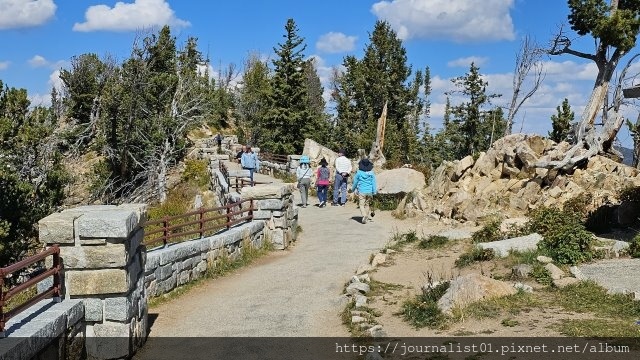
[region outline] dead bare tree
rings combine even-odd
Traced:
[[[592,2],[569,2],[571,12],[569,19],[573,29],[580,35],[590,34],[595,41],[595,53],[587,53],[571,48],[572,42],[561,27],[553,39],[548,54],[553,55],[568,54],[595,62],[598,72],[591,95],[572,136],[575,141],[574,146],[566,152],[565,157],[559,161],[542,161],[536,166],[546,168],[569,169],[597,154],[618,157],[619,153],[613,149],[614,140],[624,120],[618,113],[619,106],[622,102],[622,89],[618,88],[614,93],[614,105],[609,107],[607,103],[611,79],[620,60],[634,47],[638,30],[636,24],[640,15],[640,7],[634,3],[623,3],[619,10],[619,0],[603,1]],[[602,128],[596,128],[595,119],[602,110]],[[623,14],[618,17],[618,10]]]
[[[545,76],[543,72],[543,67],[540,61],[541,57],[544,52],[529,36],[525,36],[521,44],[520,51],[516,54],[515,67],[513,78],[513,92],[507,115],[507,124],[504,135],[511,135],[515,117],[521,106],[537,91]],[[523,84],[531,72],[533,77],[531,88],[521,97],[523,90]]]
[[[582,141],[577,143],[566,153],[564,158],[559,161],[539,162],[536,166],[541,167],[568,170],[596,155],[605,153],[614,156],[618,159],[622,159],[622,155],[618,151],[614,149],[612,145],[616,135],[624,122],[624,117],[620,113],[620,109],[624,102],[623,84],[632,63],[640,54],[636,54],[629,61],[618,78],[616,86],[612,96],[612,103],[610,107],[608,104],[608,96],[603,101],[602,127],[598,129],[593,126],[584,134]],[[605,151],[604,145],[607,143],[608,147]]]

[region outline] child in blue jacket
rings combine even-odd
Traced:
[[[373,164],[366,158],[359,161],[359,168],[353,180],[352,190],[358,194],[359,206],[362,216],[362,223],[365,224],[369,218],[369,211],[373,196],[377,193],[377,187],[375,174],[373,172]]]

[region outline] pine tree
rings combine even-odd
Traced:
[[[304,127],[309,118],[307,90],[304,68],[303,53],[306,47],[304,40],[298,34],[298,29],[293,19],[288,19],[285,28],[284,42],[274,49],[278,59],[273,60],[274,74],[271,83],[272,90],[269,97],[269,109],[262,126],[262,139],[259,146],[272,153],[287,154],[301,153],[304,146]]]
[[[315,63],[315,59],[312,58],[304,62],[304,69],[309,119],[305,124],[304,135],[305,138],[310,138],[321,144],[327,144],[329,139],[331,129],[328,115],[325,110],[326,103],[323,97],[324,90],[316,70]]]
[[[242,143],[257,144],[262,143],[262,136],[263,120],[266,116],[271,89],[269,68],[265,62],[261,61],[258,54],[251,54],[245,63],[245,67],[242,78],[242,86],[239,93],[238,100],[238,104],[239,120],[236,129],[239,139]]]
[[[571,124],[574,120],[574,112],[572,111],[567,98],[565,98],[560,106],[556,107],[557,113],[551,116],[552,126],[552,131],[548,135],[550,139],[556,142],[566,141],[570,131]]]
[[[346,71],[336,78],[333,97],[337,105],[336,132],[340,138],[333,140],[338,143],[344,143],[350,146],[347,150],[353,155],[358,148],[369,150],[376,136],[377,121],[381,114],[384,104],[388,101],[388,109],[383,153],[391,163],[415,162],[418,151],[418,124],[424,113],[424,100],[419,98],[419,89],[424,83],[424,78],[420,72],[410,83],[411,68],[407,63],[406,50],[397,35],[386,22],[378,21],[369,37],[370,42],[367,46],[362,61],[350,56],[346,57],[343,62]]]
[[[469,100],[450,108],[454,117],[453,122],[457,127],[462,136],[462,146],[454,152],[455,158],[461,158],[468,155],[474,155],[481,151],[485,150],[491,145],[491,141],[495,134],[501,134],[500,130],[504,131],[504,118],[502,111],[495,109],[488,111],[486,109],[490,104],[491,99],[500,95],[486,93],[486,88],[488,84],[480,75],[479,68],[472,62],[469,72],[464,76],[459,77],[452,80],[460,93]]]

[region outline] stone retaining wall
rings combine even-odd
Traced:
[[[214,268],[224,259],[234,260],[240,256],[245,246],[261,247],[264,240],[264,221],[253,221],[230,229],[212,236],[170,245],[165,248],[159,248],[148,251],[144,274],[144,283],[149,297],[156,297],[171,291],[176,288],[204,276],[207,269]]]
[[[66,359],[73,360],[86,358],[84,311],[83,300],[79,299],[66,300],[56,304],[50,298],[39,302],[8,321],[5,333],[7,337],[0,340],[0,358],[4,360],[23,359]]]
[[[86,344],[87,357],[101,359],[123,358],[131,355],[146,341],[147,323],[147,297],[144,285],[145,249],[143,242],[144,232],[140,225],[146,218],[146,204],[125,204],[120,206],[108,205],[83,206],[52,214],[39,221],[39,240],[46,245],[59,244],[63,268],[63,303],[70,300],[81,299],[84,306],[84,320],[86,336],[94,340]],[[49,284],[39,284],[41,289]],[[114,337],[121,341],[114,342]]]
[[[254,220],[265,220],[265,234],[274,245],[276,249],[286,249],[297,237],[298,210],[294,207],[293,200],[293,193],[294,188],[292,184],[269,184],[252,187],[246,187],[242,189],[241,196],[244,200],[250,198],[254,199],[254,206],[257,210],[253,214]]]

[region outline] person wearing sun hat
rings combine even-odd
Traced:
[[[353,180],[352,190],[358,195],[359,206],[362,217],[361,221],[365,225],[369,217],[370,206],[373,197],[377,192],[377,187],[375,174],[373,172],[373,165],[366,157],[359,162],[357,171]]]
[[[301,196],[301,207],[306,209],[308,198],[308,193],[311,182],[311,177],[313,172],[310,166],[310,160],[308,155],[302,155],[300,159],[300,165],[296,168],[297,185],[299,189]]]

